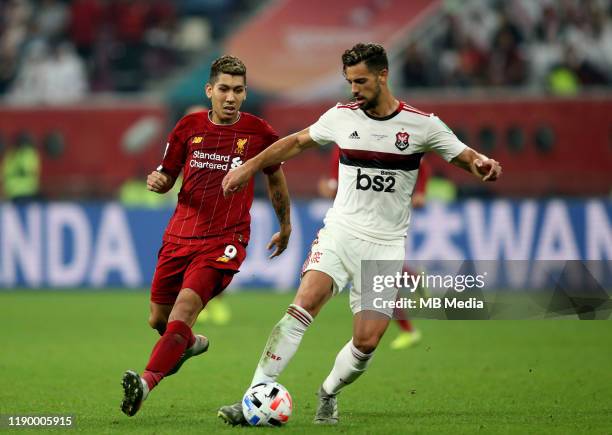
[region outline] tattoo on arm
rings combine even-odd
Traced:
[[[283,195],[283,193],[279,190],[274,189],[271,193],[270,198],[271,201],[279,221],[281,225],[290,223],[290,212],[289,199],[287,195]]]

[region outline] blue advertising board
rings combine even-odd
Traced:
[[[6,203],[0,205],[0,288],[28,287],[33,288],[76,288],[147,287],[152,277],[162,234],[173,210],[128,209],[117,203],[90,203],[84,205],[66,202],[51,202],[17,206]],[[501,199],[492,201],[474,200],[449,204],[431,202],[423,209],[414,211],[406,243],[407,261],[448,260],[612,260],[612,202],[602,199],[537,201],[533,200],[514,201]],[[287,252],[271,261],[266,246],[277,225],[273,210],[266,201],[256,200],[252,209],[252,234],[247,258],[231,286],[235,288],[272,288],[281,291],[297,287],[302,263],[331,202],[323,200],[296,202],[292,205],[293,234]]]

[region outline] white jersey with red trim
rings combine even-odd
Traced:
[[[402,245],[409,225],[411,197],[417,179],[420,160],[425,152],[435,151],[448,162],[467,148],[437,116],[420,111],[401,101],[397,110],[385,118],[374,118],[359,108],[357,104],[338,104],[322,115],[317,122],[310,126],[310,137],[321,145],[334,142],[340,147],[340,157],[337,194],[332,208],[328,211],[324,221],[326,226],[340,228],[359,238],[376,243],[391,245]]]

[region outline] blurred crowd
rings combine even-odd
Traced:
[[[117,91],[122,92],[139,91],[152,82],[162,80],[178,67],[188,62],[194,53],[200,53],[230,28],[233,19],[248,8],[248,2],[241,0],[2,0],[0,4],[0,94],[6,94],[10,101],[28,103],[59,103],[77,100],[87,92]]]
[[[187,66],[234,28],[242,18],[249,15],[262,2],[253,0],[1,0],[0,5],[0,93],[10,101],[21,103],[62,103],[78,100],[89,92],[129,92],[155,88],[180,67]],[[410,87],[456,87],[517,86],[547,89],[556,94],[572,94],[587,86],[609,85],[612,80],[612,0],[445,0],[441,20],[428,26],[424,35],[412,38],[402,57],[403,85]]]
[[[403,83],[409,87],[440,87],[519,86],[545,89],[558,94],[573,94],[585,86],[609,85],[612,79],[612,0],[480,0],[472,1],[454,0],[445,2],[445,15],[435,35],[412,41],[403,55]]]

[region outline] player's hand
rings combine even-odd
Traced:
[[[147,189],[154,192],[159,193],[164,193],[168,191],[173,185],[173,177],[169,175],[162,172],[156,171],[152,171],[147,177]]]
[[[267,246],[268,251],[269,250],[275,247],[274,252],[268,257],[271,259],[280,255],[284,252],[287,247],[290,238],[291,228],[285,229],[281,231],[274,234],[271,239]]]
[[[501,176],[502,172],[502,168],[500,164],[496,160],[492,159],[475,159],[474,162],[474,166],[478,176],[484,181],[496,181]]]
[[[234,169],[231,169],[225,176],[222,181],[223,194],[226,197],[233,194],[238,192],[246,186],[253,174],[250,170],[250,166],[248,162]]]
[[[424,207],[426,202],[426,198],[424,194],[419,192],[415,192],[412,197],[412,208],[416,209]]]

